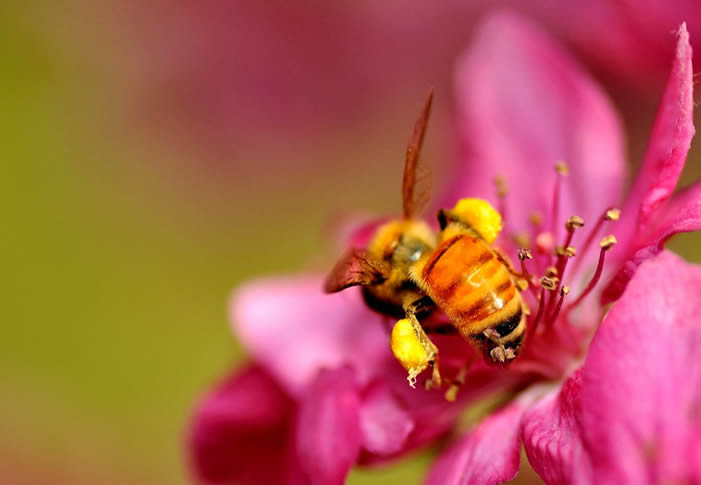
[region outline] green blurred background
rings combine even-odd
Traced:
[[[398,201],[398,173],[409,125],[428,84],[438,85],[437,107],[427,152],[433,161],[450,158],[450,58],[470,35],[457,36],[438,66],[417,71],[416,79],[345,117],[343,105],[309,123],[308,128],[287,130],[284,121],[242,114],[233,129],[218,129],[217,121],[203,116],[188,118],[189,109],[171,110],[170,104],[189,106],[180,89],[169,91],[168,80],[144,91],[139,62],[132,62],[138,43],[133,31],[124,28],[124,17],[90,4],[14,6],[2,6],[5,37],[0,88],[3,161],[0,194],[4,225],[0,244],[3,256],[3,335],[0,341],[0,482],[4,484],[187,484],[182,439],[190,410],[198,395],[244,355],[228,331],[227,304],[232,287],[253,276],[326,267],[333,249],[327,238],[334,216],[350,208],[374,212],[393,211]],[[632,161],[640,159],[656,99],[611,92],[625,116]],[[424,453],[410,462],[377,471],[353,471],[350,483],[419,483],[428,459]],[[698,235],[679,237],[672,246],[691,260],[701,261]],[[700,175],[698,143],[683,177],[686,184]],[[157,91],[161,99],[152,107],[147,100]],[[519,479],[524,483],[536,480],[527,472]],[[437,163],[438,187],[443,169]]]

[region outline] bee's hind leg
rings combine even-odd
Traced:
[[[422,298],[411,300],[404,304],[406,318],[399,320],[392,330],[390,346],[395,357],[409,373],[408,380],[413,388],[416,381],[416,376],[431,366],[432,370],[431,384],[440,387],[441,383],[438,361],[438,349],[429,338],[419,322],[417,315],[429,308],[434,304],[430,299]]]
[[[428,335],[429,331],[419,324],[420,331],[433,349],[435,349],[435,354],[433,359],[429,364],[432,368],[432,375],[431,379],[426,381],[425,386],[428,389],[435,387],[440,388],[442,385],[442,381],[439,368],[439,362],[438,349],[429,338]],[[410,313],[415,316],[417,321],[420,316],[430,314],[435,308],[435,304],[429,296],[425,295],[404,306],[408,317]],[[450,328],[455,328],[451,324]]]

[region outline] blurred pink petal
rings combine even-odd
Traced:
[[[406,439],[414,428],[412,417],[393,394],[385,382],[381,381],[376,381],[365,390],[360,411],[360,425],[363,436],[363,448],[371,453],[386,454],[398,452],[402,447]]]
[[[330,368],[352,363],[358,373],[359,383],[367,382],[377,371],[381,363],[392,360],[388,350],[387,334],[383,326],[382,317],[371,311],[363,301],[359,291],[353,290],[331,295],[321,292],[322,278],[311,276],[292,277],[263,280],[246,284],[235,293],[232,308],[232,316],[234,331],[255,359],[280,381],[287,390],[297,397],[322,367]]]
[[[589,0],[585,2],[555,2],[548,0],[511,0],[511,5],[517,5],[534,14],[538,19],[571,45],[585,58],[607,77],[615,79],[619,83],[624,82],[627,89],[640,93],[650,93],[665,81],[660,74],[668,65],[668,61],[673,52],[669,42],[671,35],[683,21],[689,22],[693,40],[701,37],[701,26],[697,19],[701,18],[701,3],[694,1],[683,1],[669,2],[662,0],[644,0],[632,2],[613,2],[609,0]]]
[[[431,468],[427,481],[428,485],[457,485],[477,483],[486,485],[497,484],[513,479],[518,473],[520,466],[520,421],[528,405],[517,400],[486,418],[472,431],[456,442],[445,452],[438,459]]]
[[[250,366],[229,376],[202,400],[195,411],[194,420],[189,437],[189,449],[193,471],[202,483],[213,484],[236,484],[281,483],[285,480],[288,432],[293,406],[291,399],[282,391],[277,383],[259,367]]]
[[[333,370],[322,370],[311,386],[301,402],[296,428],[296,447],[301,466],[312,483],[322,485],[342,484],[351,467],[357,460],[363,440],[359,419],[360,399],[353,370],[347,367]]]
[[[591,477],[591,483],[696,483],[701,481],[699,454],[701,447],[701,368],[698,364],[701,360],[701,303],[698,298],[701,287],[701,268],[684,262],[672,253],[664,252],[642,264],[623,295],[610,311],[593,341],[586,361],[579,374],[580,382],[567,382],[555,401],[548,401],[524,418],[524,435],[528,455],[534,457],[534,468],[557,483],[576,465],[576,476]]]
[[[623,216],[615,231],[620,242],[627,242],[635,238],[652,218],[656,209],[671,196],[685,163],[691,140],[695,132],[693,121],[693,75],[691,59],[692,54],[686,24],[679,27],[676,54],[665,92],[658,111],[642,166],[623,208]]]
[[[645,234],[639,238],[628,258],[607,287],[602,296],[603,303],[607,303],[620,297],[638,267],[641,263],[663,251],[664,245],[669,238],[678,233],[695,231],[701,229],[701,181],[693,186],[672,196],[671,200],[661,209],[647,229]]]
[[[452,206],[457,198],[468,196],[495,200],[494,177],[503,174],[508,185],[507,222],[520,231],[529,229],[528,216],[531,211],[539,211],[549,221],[555,175],[554,164],[563,161],[570,166],[570,177],[564,181],[560,205],[560,217],[565,218],[575,214],[594,222],[606,207],[619,201],[625,168],[620,122],[609,101],[598,86],[574,62],[568,55],[527,20],[511,13],[499,13],[492,16],[479,28],[472,46],[458,63],[457,74],[458,131],[461,145],[460,164],[451,188],[441,200],[444,206]]]

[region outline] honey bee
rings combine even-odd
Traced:
[[[426,193],[417,190],[417,167],[432,101],[431,89],[412,133],[407,149],[402,187],[403,217],[380,226],[366,249],[351,249],[339,260],[327,279],[324,287],[327,292],[336,292],[355,285],[362,285],[364,298],[370,307],[385,314],[403,317],[393,327],[390,343],[394,355],[407,371],[410,384],[415,385],[416,376],[431,366],[433,370],[431,381],[433,385],[441,386],[437,348],[419,321],[437,308],[446,315],[456,333],[478,346],[494,362],[507,363],[518,355],[526,327],[526,318],[523,303],[515,280],[518,276],[506,258],[492,245],[501,230],[502,222],[500,214],[485,201],[478,199],[461,199],[451,210],[440,210],[438,214],[440,233],[436,235],[425,222],[415,219],[427,201]]]

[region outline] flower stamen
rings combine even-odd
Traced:
[[[617,243],[616,239],[612,234],[603,238],[600,242],[600,255],[594,275],[585,289],[575,301],[568,306],[567,310],[576,307],[592,290],[601,277],[606,253]]]
[[[536,331],[544,312],[545,302],[545,287],[541,285],[541,290],[539,300],[538,298],[539,303],[537,312],[535,317],[531,326],[531,331],[534,335]]]
[[[561,179],[569,174],[569,167],[563,162],[555,164],[556,177],[553,192],[551,227],[551,232],[554,238],[557,238],[557,221],[559,217],[559,207],[560,199]]]
[[[582,218],[576,215],[570,217],[565,224],[567,235],[563,245],[556,248],[555,255],[557,256],[555,265],[556,273],[559,277],[560,283],[555,291],[552,295],[549,302],[546,314],[551,316],[555,304],[556,294],[560,289],[564,277],[564,273],[567,266],[568,261],[575,256],[576,252],[575,248],[570,246],[575,230],[584,226],[584,222]]]
[[[520,261],[521,265],[521,278],[527,282],[527,286],[532,294],[535,301],[538,301],[538,296],[537,292],[535,288],[534,277],[533,273],[528,268],[526,261],[533,259],[532,253],[529,249],[525,248],[520,248],[518,251],[518,257]]]
[[[599,232],[603,224],[608,221],[617,221],[620,217],[621,210],[612,207],[607,209],[601,217],[597,221],[597,222],[588,235],[584,243],[581,247],[580,254],[580,259],[574,264],[573,271],[576,271],[579,267],[584,259],[582,256],[586,254],[591,246],[596,236]]]
[[[564,297],[569,294],[569,287],[565,285],[561,287],[559,292],[560,296],[557,305],[553,311],[549,315],[546,321],[546,331],[550,329],[557,318],[563,305]]]
[[[575,256],[577,250],[572,246],[567,246],[565,247],[558,247],[556,251],[558,257],[556,266],[555,268],[559,276],[559,283],[557,288],[550,299],[547,315],[552,315],[555,298],[555,294],[561,289],[565,271],[569,260]],[[570,236],[567,240],[571,240]]]
[[[498,210],[502,218],[505,222],[507,219],[507,213],[506,198],[508,194],[508,189],[505,178],[499,175],[494,178],[494,182],[496,189],[496,193],[498,200]]]
[[[464,384],[469,369],[472,363],[472,359],[469,359],[459,370],[455,378],[448,388],[444,394],[445,400],[449,402],[455,402],[457,398],[458,391]]]

